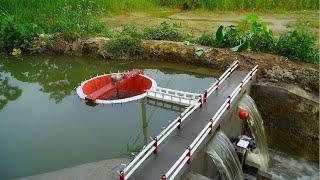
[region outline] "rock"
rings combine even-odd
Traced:
[[[307,86],[303,88],[305,89],[305,90],[309,92],[313,91],[308,87]]]
[[[272,79],[269,79],[269,81],[274,83],[278,82],[278,80],[274,78],[270,78]]]
[[[59,38],[55,40],[52,43],[52,51],[57,54],[62,55],[60,54],[65,54],[69,49],[69,43],[63,39]]]
[[[294,75],[290,72],[289,71],[285,71],[283,74],[283,77],[286,78],[290,79],[290,80],[294,81],[295,79]]]

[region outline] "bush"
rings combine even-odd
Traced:
[[[262,22],[260,18],[256,15],[250,15],[245,18],[240,25],[240,29],[244,32],[246,40],[249,44],[250,48],[255,51],[268,52],[269,52],[273,51],[275,43],[272,31],[269,29],[268,25]]]
[[[180,28],[181,27],[174,23],[172,23],[172,24],[165,21],[158,26],[156,27],[148,27],[144,29],[144,37],[145,39],[162,40],[181,41],[184,39],[184,35]]]
[[[216,42],[215,44],[215,38],[210,34],[203,34],[198,38],[197,43],[198,43],[205,46],[215,46]]]
[[[278,54],[286,56],[292,59],[304,62],[319,62],[319,49],[316,45],[316,38],[307,31],[304,29],[297,29],[290,32],[281,35],[276,46],[276,51]]]
[[[199,37],[199,43],[205,45],[210,45],[216,47],[232,48],[230,50],[237,51],[251,49],[255,51],[271,52],[274,49],[275,43],[273,35],[271,31],[266,24],[262,23],[258,16],[254,15],[250,15],[252,16],[247,16],[239,26],[232,25],[225,28],[221,25],[217,31],[216,36],[213,43],[213,38],[208,35],[204,34],[200,39]]]
[[[132,25],[125,25],[122,30],[118,36],[123,36],[125,35],[133,37],[139,38],[141,39],[143,35],[139,32],[136,26]]]
[[[31,23],[16,23],[13,16],[5,16],[1,18],[0,31],[0,49],[7,50],[5,51],[10,51],[14,48],[20,48],[23,50],[27,50],[28,47],[33,39],[43,33],[43,29],[35,24]]]
[[[142,35],[140,34],[135,26],[125,25],[127,26],[124,26],[122,31],[118,34],[117,34],[115,39],[111,40],[112,41],[108,43],[106,49],[110,52],[117,55],[128,55],[135,56],[140,54],[140,50],[141,40]]]
[[[231,26],[226,27],[224,35],[223,40],[220,46],[225,48],[229,48],[237,46],[241,44],[244,39],[243,35],[241,35],[241,32],[237,26],[235,26],[231,25]]]

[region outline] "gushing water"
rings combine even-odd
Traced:
[[[238,108],[245,109],[249,112],[250,116],[249,120],[247,121],[252,134],[256,142],[258,150],[259,150],[259,158],[258,160],[262,170],[266,171],[268,167],[269,158],[267,140],[266,141],[266,136],[263,124],[263,120],[258,110],[254,101],[250,96],[245,94],[241,100]]]
[[[222,179],[227,180],[244,180],[244,176],[243,174],[241,165],[234,149],[233,145],[223,132],[219,131],[218,131],[212,140],[207,147],[207,152],[213,161],[213,162],[217,168]]]

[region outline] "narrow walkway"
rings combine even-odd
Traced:
[[[158,100],[167,102],[172,103],[188,106],[195,104],[198,102],[198,98],[202,95],[199,94],[187,92],[176,90],[160,87],[152,87],[147,93],[147,97]]]
[[[226,79],[221,85],[218,90],[213,93],[208,97],[207,102],[203,108],[199,109],[194,112],[184,121],[180,130],[176,130],[165,140],[161,146],[159,146],[158,153],[149,157],[134,173],[130,179],[145,180],[150,180],[161,179],[161,175],[165,174],[181,155],[202,130],[206,126],[210,119],[225,101],[226,99],[241,82],[247,74],[247,72],[234,71],[230,78]],[[186,164],[184,168],[181,172],[177,177],[178,178],[183,172],[187,166]]]

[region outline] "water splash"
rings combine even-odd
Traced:
[[[207,152],[213,161],[218,170],[220,175],[222,179],[227,180],[244,180],[244,176],[243,174],[241,165],[234,149],[234,147],[228,138],[223,132],[219,131],[218,131],[211,142],[208,144],[207,148]]]
[[[261,170],[267,171],[268,167],[269,157],[267,141],[265,132],[263,124],[263,120],[259,112],[253,99],[248,95],[244,95],[240,102],[239,107],[239,108],[248,110],[250,114],[250,117],[248,121],[247,121],[252,134],[256,142],[258,151],[259,151],[259,156],[257,160],[260,166]]]
[[[319,168],[318,164],[309,162],[302,158],[300,158],[294,157],[282,152],[272,151],[271,149],[270,154],[271,155],[268,172],[273,176],[273,179],[286,180],[298,179],[299,180],[319,180],[320,175]]]

